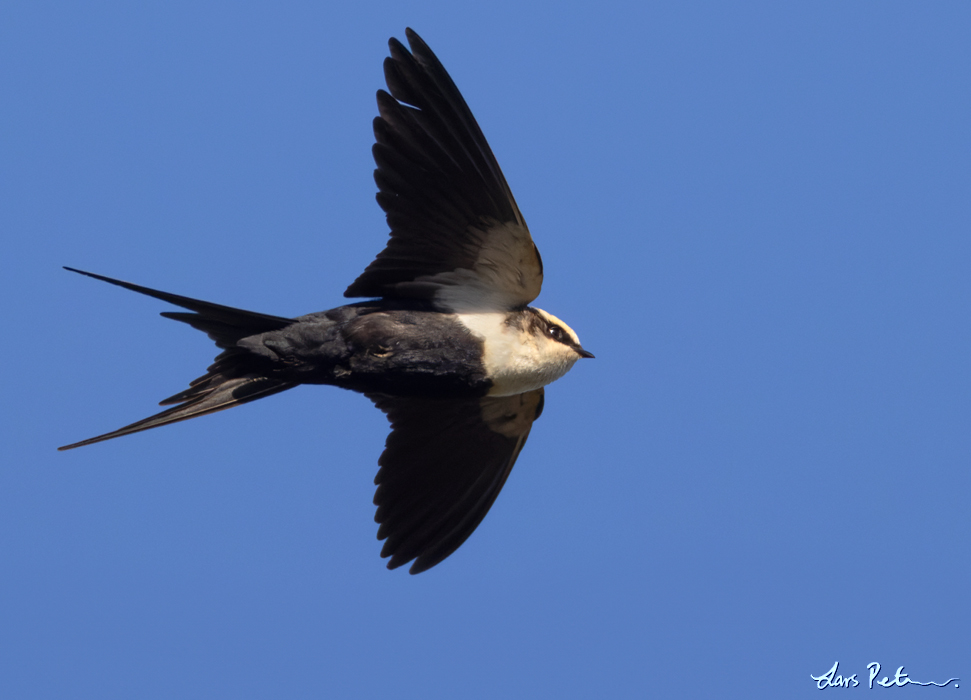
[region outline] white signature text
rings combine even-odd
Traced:
[[[867,665],[868,675],[868,686],[871,690],[876,682],[876,685],[887,688],[892,687],[902,687],[910,684],[924,686],[946,687],[953,682],[955,688],[959,687],[957,678],[951,678],[942,683],[932,681],[922,682],[911,679],[904,671],[904,666],[898,667],[893,678],[885,675],[882,679],[876,680],[880,672],[881,666],[878,662],[872,662]],[[861,685],[856,673],[846,676],[838,673],[839,662],[837,661],[827,672],[819,676],[811,675],[812,680],[816,681],[817,686],[820,690],[829,687],[855,687]]]

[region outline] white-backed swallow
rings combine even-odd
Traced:
[[[304,384],[327,384],[364,393],[386,414],[392,426],[375,480],[378,532],[390,569],[415,560],[411,574],[431,568],[453,553],[481,523],[503,485],[544,405],[544,386],[565,375],[579,358],[592,357],[569,327],[551,314],[528,305],[539,295],[544,273],[540,255],[491,149],[459,91],[435,55],[415,32],[406,30],[411,52],[393,38],[383,67],[389,92],[377,92],[379,115],[374,121],[377,198],[391,230],[388,244],[343,295],[373,299],[295,318],[265,315],[170,294],[75,269],[68,269],[188,309],[161,314],[207,333],[222,351],[205,373],[185,390],[161,402],[173,408],[115,431],[60,448],[70,449],[222,410]]]

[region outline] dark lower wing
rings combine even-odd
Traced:
[[[506,480],[527,438],[533,423],[543,411],[544,390],[540,389],[515,396],[459,400],[438,400],[370,395],[371,400],[388,416],[392,429],[379,462],[374,502],[377,507],[375,519],[379,524],[378,539],[387,539],[380,556],[391,557],[387,568],[395,568],[417,559],[409,570],[414,575],[437,565],[451,554],[469,537],[486,515]]]

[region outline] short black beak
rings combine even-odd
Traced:
[[[595,358],[595,356],[591,353],[582,348],[582,347],[578,345],[573,348],[581,358]]]

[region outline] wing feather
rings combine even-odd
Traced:
[[[391,236],[387,246],[346,291],[345,296],[434,299],[443,309],[464,311],[510,309],[524,306],[538,296],[542,282],[542,263],[513,195],[489,146],[467,104],[439,60],[418,35],[409,29],[407,35],[411,52],[395,39],[390,40],[390,57],[385,60],[385,75],[389,92],[379,91],[377,97],[379,116],[374,120],[377,200],[386,213]]]
[[[371,395],[371,399],[388,416],[392,429],[379,462],[374,502],[377,507],[375,519],[379,524],[378,538],[385,540],[381,555],[390,558],[388,568],[396,568],[415,559],[410,571],[414,574],[431,568],[449,556],[469,537],[486,515],[506,480],[528,436],[532,425],[542,411],[544,392],[540,389],[515,396],[454,400],[439,400]]]

